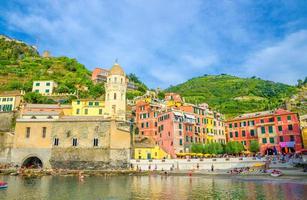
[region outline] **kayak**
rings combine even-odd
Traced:
[[[8,187],[8,184],[5,182],[0,182],[0,189],[4,189]]]

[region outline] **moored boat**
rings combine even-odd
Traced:
[[[282,172],[277,170],[273,170],[270,175],[274,177],[278,177],[282,175]]]
[[[8,187],[8,184],[5,182],[1,182],[0,180],[0,189],[4,189]]]

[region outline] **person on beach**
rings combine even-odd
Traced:
[[[81,170],[80,172],[79,170],[79,181],[82,182],[84,181],[84,177]]]

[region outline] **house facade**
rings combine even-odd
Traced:
[[[54,81],[50,80],[48,81],[33,81],[32,90],[32,92],[36,92],[41,94],[44,95],[49,95],[53,94],[54,90],[57,86],[57,85]]]
[[[272,153],[273,151],[277,151],[282,153],[293,152],[298,151],[302,149],[302,142],[299,121],[297,114],[286,110],[280,109],[276,110],[245,114],[239,116],[233,119],[227,121],[226,125],[227,135],[229,141],[236,141],[240,142],[248,149],[250,148],[250,144],[252,140],[258,141],[260,145],[260,149],[261,153]]]

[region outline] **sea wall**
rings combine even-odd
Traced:
[[[231,158],[227,159],[223,158],[198,159],[176,159],[154,160],[131,160],[130,163],[134,169],[139,169],[147,171],[156,170],[172,170],[170,169],[179,170],[210,170],[213,164],[214,170],[223,170],[235,168],[246,167],[251,167],[255,165],[255,164],[264,163],[264,159],[257,159],[248,157],[250,158]]]
[[[0,163],[9,163],[11,160],[11,152],[13,144],[14,135],[13,135],[10,133],[6,133],[0,132]]]
[[[70,147],[72,148],[53,148],[51,152],[51,156],[50,163],[52,168],[71,169],[103,170],[104,169],[123,169],[129,166],[128,156],[130,152],[125,149],[120,149],[98,148],[76,148]]]

